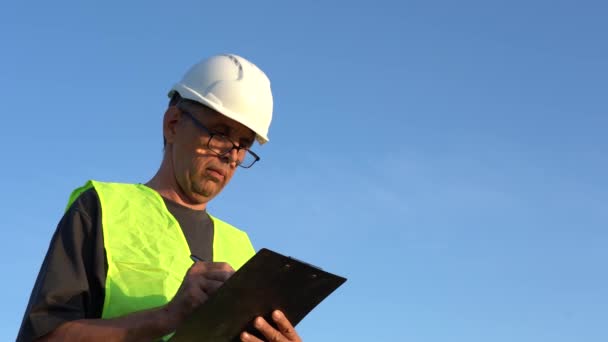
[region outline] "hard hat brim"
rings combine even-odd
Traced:
[[[210,108],[223,115],[235,121],[240,123],[253,131],[256,135],[256,139],[261,146],[269,141],[269,139],[266,134],[262,134],[255,129],[241,116],[218,103],[216,103],[181,83],[176,83],[168,94],[169,98],[172,98],[175,93],[179,94],[181,98],[192,100]]]

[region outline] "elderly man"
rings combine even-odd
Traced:
[[[90,181],[73,192],[66,211],[54,234],[31,296],[18,337],[18,341],[149,341],[167,339],[180,323],[255,253],[246,233],[206,213],[207,203],[218,195],[229,182],[238,167],[249,168],[260,159],[250,148],[256,140],[261,144],[267,142],[273,104],[270,83],[265,74],[252,63],[237,55],[217,55],[195,64],[169,92],[170,101],[163,120],[164,156],[156,175],[145,184],[127,184]],[[254,325],[268,341],[301,341],[291,323],[279,310],[272,313],[273,322],[267,322],[261,317],[254,319]],[[261,341],[256,337],[244,331],[240,336],[242,341]],[[192,254],[202,261],[192,262]]]

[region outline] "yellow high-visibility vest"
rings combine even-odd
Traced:
[[[174,297],[187,271],[193,263],[190,250],[179,224],[167,209],[161,196],[154,190],[142,184],[128,184],[91,181],[73,191],[70,197],[68,208],[82,192],[94,187],[101,204],[101,209],[104,244],[108,266],[105,287],[105,294],[102,318],[111,318],[164,305]],[[228,263],[236,270],[256,253],[246,233],[212,216],[214,226],[213,261]]]

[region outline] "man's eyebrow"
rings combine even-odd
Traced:
[[[213,124],[209,126],[210,129],[219,133],[226,134],[230,134],[231,130],[230,127],[224,124],[218,123],[220,124]]]
[[[241,140],[240,138],[239,144],[244,146],[251,147],[253,145],[254,141],[253,139],[246,138],[242,138]]]
[[[223,124],[219,123],[221,124],[214,125],[210,125],[209,128],[211,131],[219,133],[228,136],[231,134],[232,130],[230,126]],[[251,146],[252,146],[255,140],[255,136],[254,138],[242,138],[238,141],[240,145]]]

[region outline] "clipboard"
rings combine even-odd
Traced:
[[[264,340],[264,337],[252,326],[253,319],[261,315],[269,324],[274,325],[271,314],[274,309],[282,310],[294,327],[321,302],[348,279],[325,271],[317,267],[270,250],[263,248],[225,282],[207,301],[194,311],[192,315],[178,327],[170,342],[225,342],[240,341],[240,333],[246,331]]]

